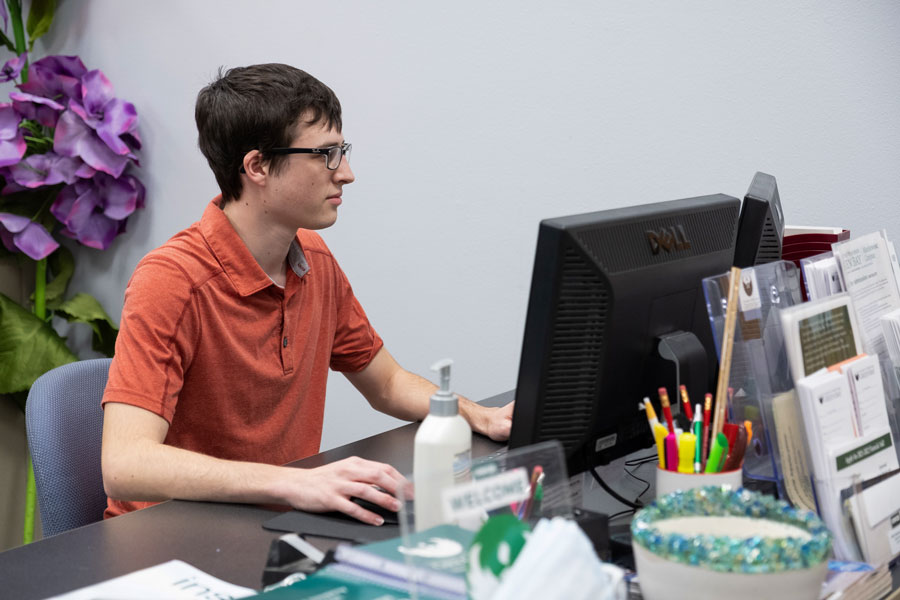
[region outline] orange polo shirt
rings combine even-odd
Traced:
[[[259,266],[220,208],[216,197],[207,207],[200,221],[175,236],[140,261],[126,289],[120,331],[102,403],[119,402],[147,409],[170,422],[165,444],[225,459],[282,464],[317,453],[320,445],[328,369],[355,373],[367,366],[383,344],[366,317],[345,276],[322,239],[311,231],[299,230],[289,254],[285,289],[278,287]],[[154,504],[147,502],[122,502],[109,499],[105,516],[109,517]]]

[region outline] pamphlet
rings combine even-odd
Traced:
[[[900,308],[900,294],[895,276],[890,247],[884,232],[874,232],[858,238],[833,244],[833,252],[841,268],[844,287],[852,297],[861,328],[859,332],[862,343],[862,350],[869,354],[875,355],[887,352],[880,320],[884,314]]]
[[[73,591],[56,597],[51,600],[92,600],[100,598],[114,598],[122,600],[156,600],[163,598],[170,600],[195,600],[198,596],[198,591],[207,590],[205,597],[221,600],[244,598],[255,594],[256,590],[234,585],[216,578],[180,560],[172,560],[167,562]]]
[[[859,354],[860,343],[853,302],[848,294],[844,293],[789,307],[780,311],[785,343],[792,375],[795,382],[819,370],[855,357]]]

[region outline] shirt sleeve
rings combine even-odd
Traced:
[[[333,370],[343,372],[359,372],[365,368],[384,345],[382,340],[370,323],[362,307],[354,294],[345,274],[334,260],[337,309],[337,323],[330,364]]]
[[[196,314],[192,282],[187,275],[174,261],[163,256],[151,256],[141,261],[126,288],[121,323],[109,376],[102,403],[117,402],[141,407],[163,417],[171,424],[186,372],[191,362],[194,346],[192,342],[199,334],[199,322]]]

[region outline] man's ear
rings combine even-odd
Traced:
[[[245,154],[240,171],[242,175],[248,178],[251,182],[264,187],[268,174],[268,162],[264,160],[263,156],[259,150],[254,149]]]

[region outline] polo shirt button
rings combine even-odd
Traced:
[[[285,349],[288,345],[288,339],[289,338],[285,337],[283,339],[283,347],[285,347]]]

